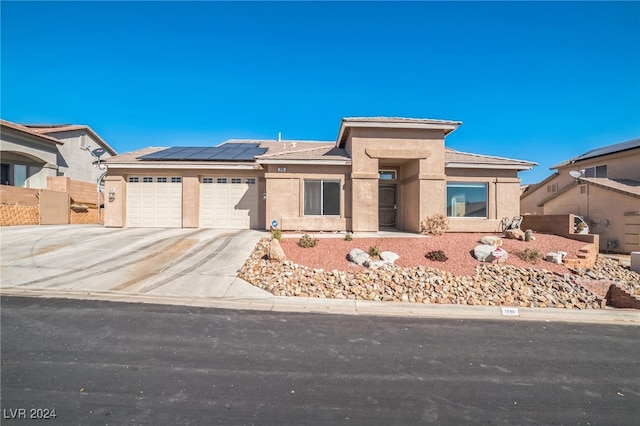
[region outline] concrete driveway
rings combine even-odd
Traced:
[[[0,287],[5,288],[130,293],[162,296],[213,297],[246,297],[259,296],[267,293],[237,278],[236,274],[264,232],[247,230],[136,228],[116,229],[95,225],[65,225],[57,226],[0,227],[1,259],[0,274]]]

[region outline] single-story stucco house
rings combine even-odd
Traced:
[[[377,232],[382,228],[419,232],[421,220],[437,214],[450,217],[449,231],[493,232],[498,230],[502,218],[519,215],[520,182],[517,172],[533,168],[534,162],[460,152],[445,147],[445,137],[462,125],[459,121],[424,119],[375,117],[371,118],[342,118],[336,142],[280,140],[231,140],[215,147],[148,148],[110,158],[106,180],[105,225],[111,227],[251,228],[266,229],[276,226],[283,230]]]

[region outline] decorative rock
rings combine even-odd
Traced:
[[[353,248],[349,253],[347,257],[348,260],[359,265],[364,265],[364,263],[370,259],[369,255],[365,252],[362,250],[357,248]]]
[[[483,236],[480,240],[481,243],[487,245],[494,246],[498,246],[498,247],[503,245],[503,242],[501,238],[493,236]]]
[[[387,251],[385,251],[380,253],[380,259],[387,262],[392,263],[393,263],[398,259],[401,257],[397,254],[393,252]]]
[[[491,245],[482,244],[478,245],[474,248],[474,257],[478,260],[484,262],[490,262],[495,259],[492,254],[493,250],[494,252],[495,247]]]
[[[377,269],[389,263],[388,262],[381,260],[372,260],[369,258],[364,262],[363,266],[373,269]]]
[[[549,252],[551,253],[547,253],[546,257],[544,258],[548,261],[553,263],[560,264],[562,263],[562,256],[560,253],[554,252]]]
[[[511,239],[516,239],[522,241],[526,240],[525,239],[525,234],[522,230],[518,229],[510,229],[505,231],[505,237]]]
[[[269,243],[268,252],[268,256],[269,260],[273,260],[282,263],[286,260],[286,256],[282,247],[277,239],[273,238]]]

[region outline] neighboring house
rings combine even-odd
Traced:
[[[445,147],[444,137],[458,128],[460,121],[376,117],[372,118],[343,118],[336,142],[231,140],[216,147],[200,147],[148,148],[109,159],[105,191],[110,195],[106,204],[105,225],[110,226],[245,228],[268,229],[274,225],[284,230],[377,232],[381,229],[395,229],[419,233],[421,220],[436,214],[450,216],[450,231],[494,232],[498,230],[501,218],[519,215],[520,182],[517,173],[535,166],[533,162],[459,152]]]
[[[574,214],[584,217],[592,233],[600,234],[600,251],[628,252],[640,250],[640,138],[595,149],[552,167],[556,172],[537,185],[530,185],[521,196],[521,214],[549,215],[562,214]]]
[[[5,185],[37,189],[47,189],[47,176],[64,176],[76,181],[95,183],[104,171],[96,166],[97,158],[90,152],[100,148],[103,152],[99,154],[101,161],[118,154],[87,125],[22,125],[0,119],[0,153],[1,169],[0,184]]]

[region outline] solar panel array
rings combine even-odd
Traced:
[[[139,160],[168,161],[254,161],[254,157],[265,153],[268,148],[260,148],[258,143],[228,143],[215,147],[174,147],[142,156]]]

